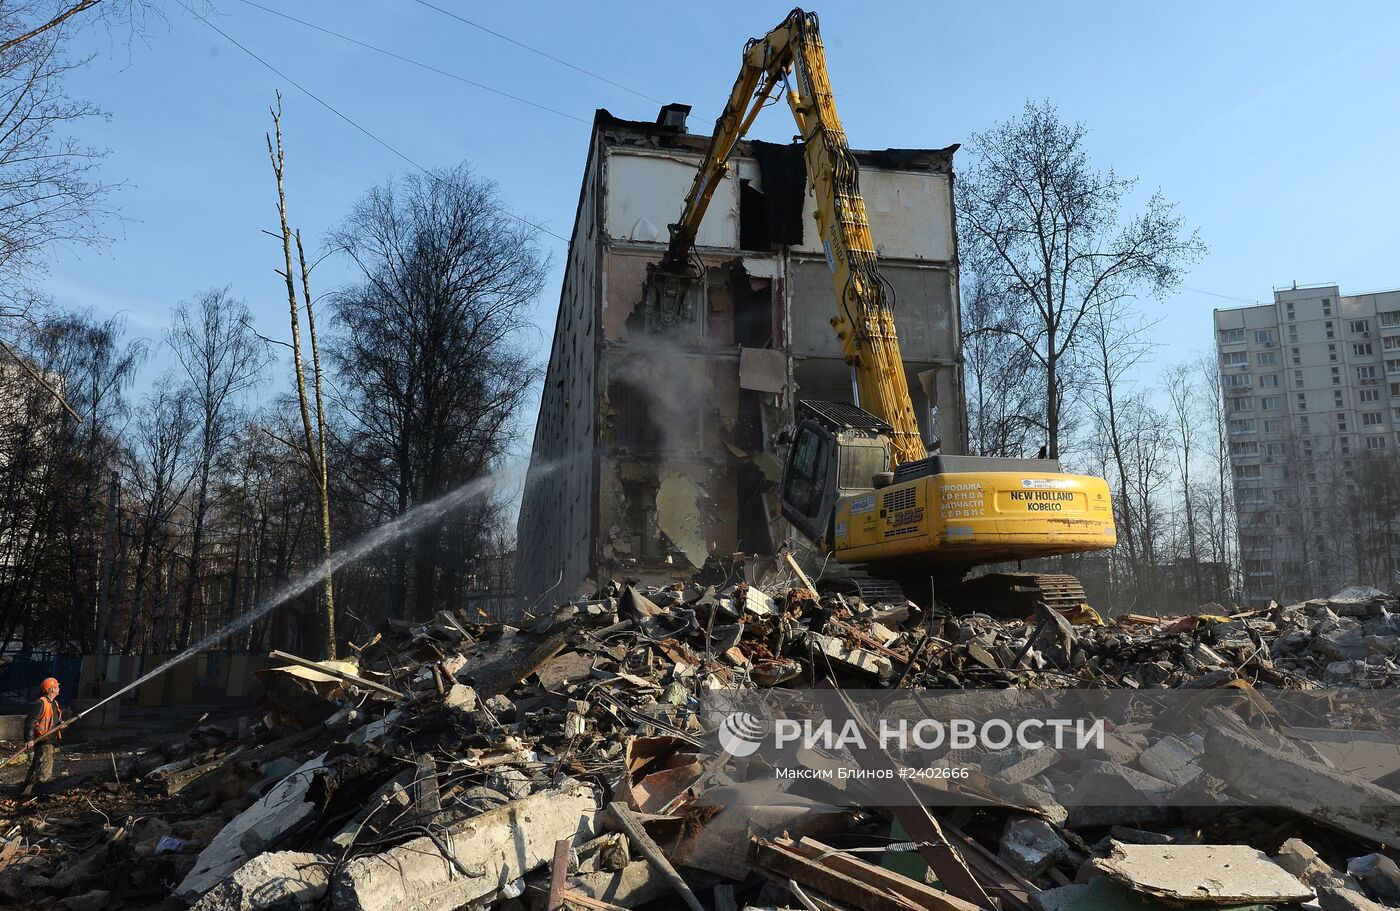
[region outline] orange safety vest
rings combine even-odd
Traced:
[[[36,725],[36,736],[41,737],[49,733],[58,724],[62,723],[62,711],[60,706],[46,696],[41,696],[39,700],[42,705],[40,717]],[[62,735],[60,731],[54,739],[61,739]]]

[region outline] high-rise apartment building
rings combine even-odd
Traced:
[[[1400,463],[1400,290],[1341,297],[1337,285],[1294,287],[1274,292],[1273,304],[1214,311],[1214,319],[1246,597],[1253,601],[1326,595],[1335,587],[1353,583],[1386,584],[1395,572],[1391,522],[1396,518],[1396,465]]]

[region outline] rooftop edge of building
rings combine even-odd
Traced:
[[[638,121],[617,117],[604,108],[596,109],[593,125],[595,134],[611,131],[624,132],[654,140],[656,147],[704,153],[710,144],[711,135],[689,133],[677,114],[684,105],[670,104],[664,106],[656,121]],[[891,148],[879,150],[851,149],[859,164],[875,168],[910,171],[923,170],[933,173],[951,173],[953,156],[961,144],[955,143],[947,147],[935,149]],[[751,140],[740,139],[736,146],[736,154],[751,158]]]

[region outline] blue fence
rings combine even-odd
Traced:
[[[82,663],[82,655],[61,655],[43,652],[18,653],[9,663],[0,665],[0,692],[17,694],[22,697],[36,695],[40,681],[51,676],[57,679],[62,687],[70,693],[77,693]]]

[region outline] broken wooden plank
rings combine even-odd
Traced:
[[[530,638],[520,635],[511,638],[515,640],[500,654],[492,654],[480,665],[473,663],[472,670],[479,675],[475,685],[482,697],[505,694],[527,677],[534,673],[563,650],[568,642],[563,633],[555,633],[533,644]]]
[[[564,890],[563,897],[568,904],[601,911],[630,911],[623,906],[596,899],[573,890]]]
[[[1034,906],[1031,897],[1041,892],[1040,888],[1012,869],[994,853],[961,831],[956,825],[944,821],[942,828],[960,849],[962,858],[986,891],[997,898],[1003,911],[1032,911]]]
[[[927,911],[928,906],[918,904],[900,894],[887,891],[881,886],[864,881],[828,865],[824,860],[814,860],[780,842],[754,836],[751,840],[751,862],[757,868],[774,876],[780,884],[787,878],[860,911]]]
[[[0,870],[3,870],[11,865],[17,856],[21,846],[22,839],[17,836],[4,843],[4,847],[0,849]]]
[[[314,741],[326,731],[326,724],[319,725],[258,747],[239,746],[205,763],[152,778],[162,783],[166,795],[170,796],[180,792],[199,779],[216,771],[235,761],[247,763],[259,762],[265,757],[283,755]]]
[[[237,747],[232,750],[202,764],[178,771],[172,772],[157,779],[160,783],[165,796],[175,796],[195,781],[223,767],[228,763],[238,758],[246,751],[241,747]]]
[[[272,650],[268,657],[286,661],[296,665],[320,672],[360,687],[365,688],[396,699],[403,699],[405,694],[384,685],[344,671],[329,665],[277,650]]]
[[[804,587],[816,594],[816,585],[804,572],[790,553],[785,553],[784,558],[788,565],[796,575]]]
[[[836,871],[897,894],[923,907],[940,911],[979,911],[978,906],[896,872],[867,862],[847,853],[842,852],[810,837],[804,837],[796,842],[786,839],[777,839],[778,843],[790,848]]]

